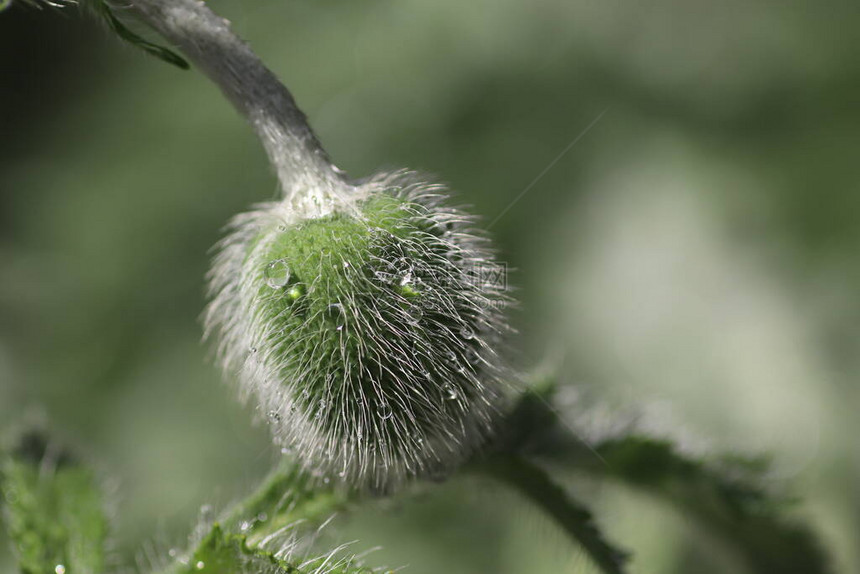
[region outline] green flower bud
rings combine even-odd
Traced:
[[[412,476],[443,473],[469,455],[488,435],[502,395],[504,369],[498,353],[503,336],[509,330],[502,309],[508,301],[505,283],[497,280],[498,265],[484,235],[475,229],[473,218],[445,204],[447,194],[442,186],[423,183],[411,172],[399,172],[323,195],[266,204],[236,218],[210,273],[211,302],[206,317],[207,331],[215,331],[220,339],[219,354],[226,369],[237,373],[241,392],[254,398],[268,419],[276,441],[294,454],[306,469],[341,479],[346,485],[388,488]]]

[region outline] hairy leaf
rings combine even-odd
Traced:
[[[249,544],[254,545],[283,529],[300,522],[306,528],[315,528],[329,519],[332,515],[346,506],[349,501],[349,495],[341,490],[335,490],[317,479],[308,475],[291,463],[286,463],[271,473],[258,490],[230,511],[222,521],[222,525],[225,530],[242,533],[247,536]]]
[[[547,384],[525,394],[508,418],[507,432],[501,439],[502,449],[527,452],[599,478],[613,479],[656,496],[698,520],[710,532],[729,545],[743,560],[751,572],[764,574],[779,573],[825,574],[832,571],[827,557],[812,529],[787,515],[793,500],[765,488],[765,477],[769,465],[766,459],[731,456],[701,458],[686,455],[670,440],[632,431],[589,443],[582,439],[553,406],[554,385]]]
[[[272,550],[266,548],[249,546],[246,535],[226,533],[217,523],[202,541],[192,556],[178,565],[170,572],[177,574],[205,573],[210,574],[370,574],[370,570],[361,566],[350,556],[342,556],[337,550],[310,558],[296,558],[288,549]]]
[[[785,517],[784,512],[791,501],[770,492],[761,485],[761,471],[767,466],[760,460],[736,458],[723,460],[718,464],[710,464],[703,460],[686,457],[669,441],[636,435],[611,439],[593,447],[605,461],[604,470],[609,475],[656,494],[688,514],[696,517],[713,532],[733,546],[749,566],[752,572],[767,574],[774,573],[823,574],[831,571],[825,554],[816,536],[808,526]]]

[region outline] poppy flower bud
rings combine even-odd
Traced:
[[[491,432],[493,419],[503,395],[504,370],[498,348],[509,328],[502,310],[508,301],[505,282],[499,281],[494,254],[484,234],[476,228],[473,217],[447,205],[448,194],[443,186],[424,182],[415,174],[406,171],[380,175],[360,184],[263,205],[235,218],[209,273],[211,301],[205,317],[207,330],[219,338],[219,354],[226,369],[236,372],[242,394],[252,397],[268,420],[275,440],[307,469],[358,487],[391,488],[409,477],[444,473],[464,460]]]

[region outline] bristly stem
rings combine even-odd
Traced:
[[[544,470],[517,454],[499,453],[478,465],[477,469],[485,475],[506,484],[528,499],[554,520],[575,542],[579,544],[604,574],[625,574],[628,570],[624,567],[628,559],[628,553],[616,547],[606,540],[594,522],[591,511],[570,496]]]
[[[286,197],[312,186],[338,184],[342,178],[340,172],[334,167],[289,91],[261,61],[248,45],[232,32],[229,22],[213,13],[201,0],[131,0],[132,12],[174,45],[215,83],[243,116],[249,120],[265,148]]]

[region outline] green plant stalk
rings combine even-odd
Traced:
[[[197,0],[131,0],[130,12],[161,34],[216,84],[235,107],[250,123],[264,147],[285,195],[328,181],[342,182],[342,174],[332,163],[289,91],[245,43],[232,32],[229,22],[213,13],[205,3]]]

